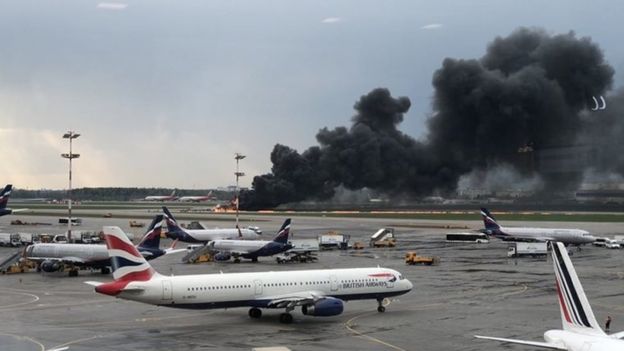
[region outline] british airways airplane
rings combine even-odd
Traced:
[[[166,276],[157,273],[118,228],[107,226],[103,228],[107,247],[113,264],[113,281],[106,283],[90,281],[85,283],[95,286],[95,292],[125,299],[161,306],[186,309],[209,309],[243,307],[250,307],[248,315],[252,318],[261,318],[262,309],[285,309],[280,316],[280,323],[291,323],[293,318],[290,312],[300,305],[303,315],[316,316],[333,316],[342,314],[345,300],[370,299],[377,300],[379,313],[385,311],[382,301],[386,298],[408,293],[414,285],[397,271],[385,268],[364,268],[301,270],[289,271]]]
[[[599,326],[565,247],[563,243],[553,243],[551,250],[556,280],[556,289],[561,315],[563,330],[550,330],[544,333],[545,342],[530,341],[482,336],[475,336],[476,338],[492,340],[503,342],[557,350],[580,351],[609,351],[624,350],[624,340],[619,339],[624,337],[624,332],[607,335]]]
[[[503,227],[499,225],[495,219],[486,208],[481,208],[481,213],[485,228],[485,234],[490,235],[505,240],[519,240],[544,241],[554,241],[566,244],[580,245],[594,242],[597,239],[587,231],[578,229],[539,228],[523,227]]]

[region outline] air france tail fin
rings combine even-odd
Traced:
[[[557,242],[552,242],[552,256],[556,280],[556,285],[563,326],[563,330],[571,330],[598,335],[606,335],[597,322],[585,293],[579,280],[574,267],[569,257],[564,244]]]
[[[501,228],[500,226],[495,219],[486,208],[481,208],[481,214],[483,219],[484,225],[486,230],[498,230]]]
[[[156,215],[147,230],[143,237],[137,246],[141,248],[154,249],[159,249],[160,243],[160,238],[162,229],[162,225],[163,215]]]
[[[291,219],[289,218],[287,219],[286,219],[278,232],[278,234],[274,237],[273,241],[279,243],[286,244],[288,241],[290,230]]]
[[[0,194],[0,209],[5,209],[8,203],[9,197],[11,193],[12,189],[12,184],[7,184]]]

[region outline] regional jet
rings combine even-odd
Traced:
[[[177,198],[175,195],[175,191],[176,193],[175,189],[171,194],[172,195],[164,196],[153,196],[155,195],[145,197],[144,200],[147,201],[158,201],[162,202],[167,201],[173,201],[177,199]]]
[[[124,299],[160,306],[187,309],[209,309],[243,307],[251,307],[248,314],[252,318],[261,318],[262,309],[285,309],[279,318],[281,323],[290,323],[294,320],[290,312],[300,305],[302,314],[312,316],[333,316],[341,314],[344,308],[344,301],[360,299],[377,299],[379,312],[385,312],[384,299],[404,294],[412,289],[412,283],[395,270],[384,268],[359,268],[337,269],[300,270],[273,272],[225,273],[194,275],[167,276],[157,273],[117,227],[103,227],[105,239],[112,260],[114,281],[105,283],[90,281],[85,283],[95,286],[96,292]]]
[[[24,258],[38,263],[38,271],[51,272],[63,271],[68,267],[70,276],[77,276],[79,267],[88,267],[94,269],[100,269],[103,274],[108,274],[111,263],[109,255],[105,245],[84,244],[37,243],[29,246],[25,249]],[[142,256],[149,260],[168,254],[185,251],[184,249],[175,249],[171,248],[163,250],[159,248],[161,231],[163,216],[157,214],[140,242],[136,247]],[[119,229],[123,236],[127,236],[123,232]]]
[[[2,216],[10,214],[27,210],[28,209],[11,209],[6,207],[8,203],[9,198],[12,191],[12,184],[7,184],[0,194],[0,216]]]
[[[552,243],[552,256],[556,280],[556,287],[561,315],[563,330],[550,330],[544,333],[545,342],[528,341],[513,339],[483,336],[475,336],[477,338],[557,350],[580,351],[607,351],[624,350],[624,340],[619,340],[624,336],[624,332],[607,335],[599,326],[565,247],[563,243]]]
[[[512,240],[521,241],[525,240],[536,241],[555,241],[567,244],[580,245],[594,242],[596,238],[587,231],[578,229],[537,228],[523,227],[503,227],[499,225],[495,219],[486,208],[481,208],[481,213],[485,227],[485,234],[490,235],[505,240]]]
[[[219,253],[214,257],[218,260],[228,260],[234,256],[234,262],[239,263],[241,258],[250,259],[254,262],[258,262],[258,257],[263,256],[270,256],[287,251],[293,247],[288,241],[289,236],[291,219],[287,218],[283,224],[275,237],[271,241],[261,240],[215,240],[209,243],[210,248]]]
[[[245,228],[241,229],[237,228],[209,229],[198,229],[194,230],[181,228],[167,207],[163,206],[163,210],[168,229],[167,234],[168,237],[184,242],[195,243],[205,243],[216,240],[223,239],[257,239],[261,232],[257,229]]]

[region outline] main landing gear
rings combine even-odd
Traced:
[[[262,311],[258,308],[254,307],[249,310],[249,316],[250,318],[259,319],[262,315]]]
[[[285,324],[289,324],[293,322],[293,318],[291,314],[286,312],[281,314],[280,315],[279,319],[281,323]]]
[[[378,304],[377,311],[381,313],[385,312],[385,307],[383,305],[383,299],[377,299]]]
[[[293,317],[289,312],[285,312],[285,313],[280,314],[279,319],[280,323],[287,324],[289,324],[293,322]],[[259,319],[262,315],[262,310],[256,307],[254,307],[250,309],[248,313],[250,318],[255,319]]]

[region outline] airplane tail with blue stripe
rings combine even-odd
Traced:
[[[162,208],[167,226],[167,237],[172,239],[181,241],[186,242],[198,242],[182,228],[178,224],[172,213],[168,209],[165,205]]]
[[[163,215],[156,215],[148,228],[146,232],[137,246],[141,249],[143,248],[148,249],[159,249],[160,243],[160,239],[162,228]]]
[[[278,232],[278,234],[274,237],[272,241],[277,242],[283,244],[287,244],[290,232],[290,229],[291,219],[289,218],[285,220],[285,221]]]
[[[556,287],[561,314],[563,327],[564,330],[573,330],[576,332],[595,335],[606,335],[598,323],[595,317],[573,265],[568,255],[565,245],[559,242],[552,242],[552,251],[551,251],[556,279]]]
[[[0,194],[0,209],[5,209],[8,203],[8,200],[12,190],[12,184],[7,184]]]

